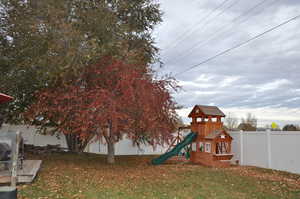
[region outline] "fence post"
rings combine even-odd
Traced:
[[[271,131],[267,131],[266,134],[267,132],[267,148],[268,162],[268,168],[272,168],[272,159],[271,155],[272,157],[271,148]]]
[[[243,139],[244,141],[243,136],[244,138],[243,134],[244,134],[242,130],[238,133],[240,134],[240,165],[244,165],[244,146]]]

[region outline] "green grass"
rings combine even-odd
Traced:
[[[88,154],[77,155],[73,154],[56,154],[46,156],[33,158],[43,160],[42,167],[35,181],[31,184],[18,186],[19,198],[38,199],[48,199],[63,198],[67,199],[78,198],[97,199],[106,198],[131,198],[129,199],[153,198],[166,199],[210,198],[230,199],[235,198],[265,198],[269,199],[276,198],[300,198],[300,176],[288,173],[250,167],[233,167],[220,169],[204,167],[199,165],[185,164],[166,164],[158,166],[153,166],[149,164],[152,156],[131,156],[117,157],[117,162],[114,166],[106,164],[104,156]]]

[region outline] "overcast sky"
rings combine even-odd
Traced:
[[[185,108],[179,111],[185,122],[189,122],[187,115],[195,104],[212,105],[219,106],[226,114],[230,113],[240,118],[250,112],[258,118],[259,127],[276,122],[281,126],[288,123],[300,124],[300,18],[293,21],[255,40],[250,43],[189,71],[184,70],[221,52],[253,37],[287,20],[300,14],[300,0],[228,0],[224,2],[224,0],[160,0],[161,6],[164,13],[163,22],[154,33],[157,44],[161,50],[161,57],[166,66],[159,70],[159,74],[174,74],[183,90],[174,95],[177,102]]]

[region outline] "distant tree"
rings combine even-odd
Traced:
[[[258,131],[265,131],[270,128],[263,127],[259,127],[255,130]]]
[[[297,131],[298,130],[296,125],[290,124],[288,124],[284,126],[282,130],[285,131]]]
[[[250,113],[248,113],[246,117],[247,118],[242,118],[241,122],[238,127],[239,130],[248,131],[256,131],[257,127],[257,118],[253,115]]]
[[[145,67],[142,67],[128,64],[109,57],[100,60],[98,63],[85,68],[79,77],[75,77],[68,85],[64,83],[51,88],[46,89],[38,93],[37,98],[37,103],[33,104],[26,116],[32,121],[38,120],[40,127],[45,129],[49,126],[56,126],[55,131],[59,131],[65,134],[70,150],[82,151],[90,140],[96,136],[100,139],[106,141],[108,154],[107,159],[110,164],[115,162],[114,156],[115,152],[114,145],[125,136],[133,141],[135,145],[146,141],[146,142],[154,146],[166,143],[170,140],[178,122],[178,117],[175,110],[176,105],[169,91],[170,87],[176,89],[175,82],[171,79],[154,80],[149,72],[145,71]]]
[[[236,130],[238,126],[238,119],[235,117],[234,116],[232,113],[230,113],[226,116],[225,121],[225,127],[229,130]]]
[[[265,124],[264,127],[261,127],[257,128],[257,131],[268,131],[266,130],[271,131],[281,131],[281,130],[280,126],[273,122],[274,123],[269,124]],[[274,125],[275,124],[277,125]]]
[[[280,126],[276,123],[274,122],[272,122],[270,126],[271,131],[281,131],[281,130]]]
[[[250,125],[256,128],[257,126],[257,118],[253,115],[251,113],[247,113],[247,115],[246,119],[242,118],[242,123],[245,123],[252,124]]]
[[[239,130],[248,131],[256,131],[257,128],[248,123],[240,123],[238,127]]]

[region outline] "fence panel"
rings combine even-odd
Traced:
[[[231,147],[232,145],[232,152],[234,155],[232,159],[232,163],[234,164],[238,162],[240,164],[242,164],[242,160],[243,162],[241,155],[242,151],[241,146],[242,148],[241,140],[241,136],[240,132],[230,132],[230,136],[231,135],[233,139],[232,143]]]
[[[23,139],[24,137],[24,142],[27,144],[31,144],[37,146],[45,146],[49,144],[51,145],[55,145],[59,144],[61,147],[66,148],[67,148],[65,137],[62,134],[59,139],[56,136],[46,135],[37,134],[36,131],[37,130],[34,126],[18,125],[4,125],[3,128],[0,129],[0,133],[3,132],[13,132],[20,131],[22,134]]]
[[[300,132],[287,132],[273,133],[272,131],[271,136],[271,167],[274,169],[287,171],[296,173],[300,173],[300,153],[299,155],[300,149]]]
[[[64,135],[60,135],[58,139],[56,136],[36,134],[36,128],[32,126],[18,125],[4,125],[0,130],[0,132],[12,132],[21,131],[23,137],[26,144],[32,144],[36,146],[45,146],[49,144],[51,145],[55,145],[59,144],[62,148],[67,148],[66,140]],[[124,138],[120,142],[116,143],[115,148],[115,155],[146,155],[161,154],[166,151],[166,147],[162,147],[158,146],[154,150],[152,146],[146,145],[142,145],[139,149],[137,146],[133,146],[131,140]],[[98,140],[92,140],[86,148],[85,151],[87,152],[101,154],[107,154],[107,146]]]
[[[300,132],[274,132],[266,131],[264,132],[230,132],[230,133],[234,139],[232,145],[232,151],[234,155],[233,161],[234,163],[237,159],[241,165],[245,165],[254,166],[279,170],[287,171],[300,174],[300,157],[299,153],[300,149]]]
[[[267,135],[266,133],[250,132],[243,132],[243,159],[243,163],[244,165],[257,166],[267,168],[268,166],[268,158]]]

